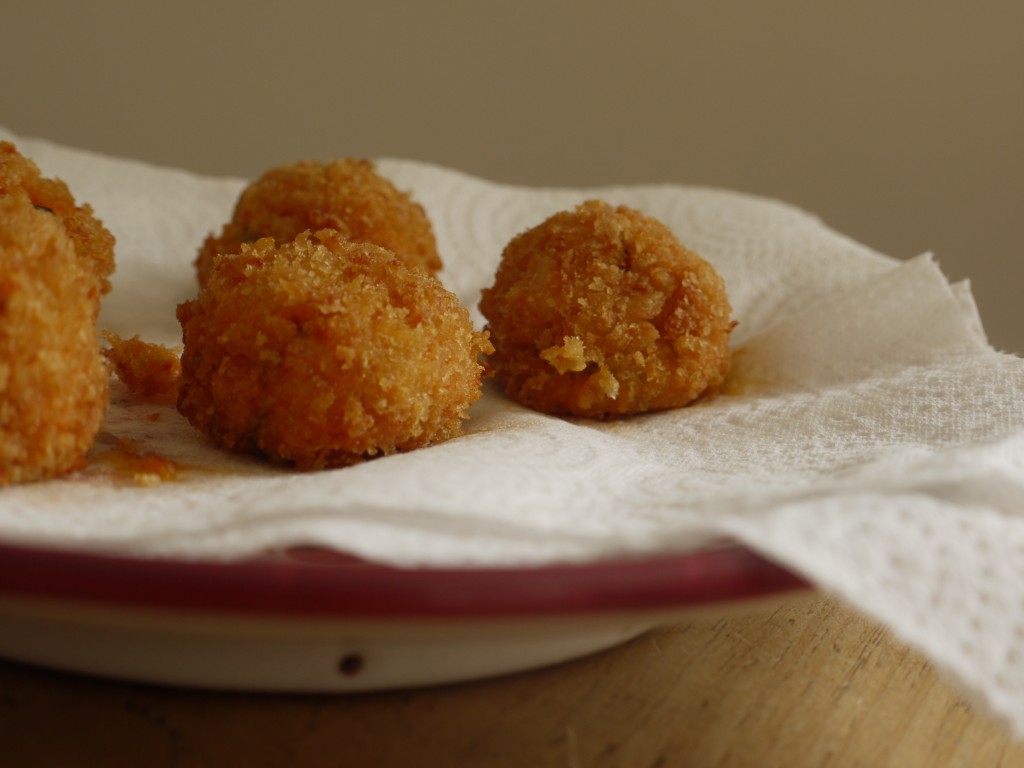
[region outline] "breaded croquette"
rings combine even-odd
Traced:
[[[92,263],[81,258],[60,217],[36,208],[24,194],[0,194],[0,485],[33,481],[63,474],[80,466],[98,431],[108,404],[109,371],[100,353],[95,327],[96,305],[96,278]]]
[[[36,164],[19,153],[11,142],[0,142],[0,196],[22,196],[34,206],[55,216],[73,242],[78,258],[84,261],[93,279],[90,295],[98,314],[100,298],[110,290],[110,276],[115,268],[114,253],[115,238],[94,215],[91,207],[87,204],[78,205],[66,184],[58,179],[44,178]]]
[[[442,267],[432,227],[423,207],[380,175],[370,160],[342,159],[327,163],[304,161],[271,169],[245,188],[238,199],[231,219],[218,236],[208,236],[201,249],[196,264],[200,286],[204,285],[217,255],[238,253],[242,244],[269,236],[282,245],[306,230],[334,229],[350,241],[377,245],[391,251],[403,262],[435,274]]]
[[[305,470],[348,465],[369,458],[417,448],[458,435],[470,405],[479,397],[482,371],[477,355],[491,351],[485,335],[474,331],[467,311],[440,282],[422,270],[411,268],[380,246],[348,241],[341,233],[325,230],[277,245],[271,237],[240,247],[240,253],[217,258],[197,298],[178,306],[184,344],[179,412],[217,444],[233,450],[258,453]]]
[[[723,280],[707,262],[683,246],[665,225],[634,210],[591,199],[572,211],[561,212],[514,238],[505,248],[493,286],[483,291],[480,307],[496,351],[488,361],[496,378],[512,398],[539,411],[597,419],[682,406],[720,386],[730,366],[729,335],[734,324]]]

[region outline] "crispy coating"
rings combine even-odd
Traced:
[[[0,196],[17,196],[26,198],[32,205],[50,212],[57,218],[74,244],[77,255],[86,265],[93,278],[90,294],[98,314],[100,298],[110,290],[109,276],[113,273],[115,265],[114,254],[115,238],[93,214],[92,208],[87,204],[77,205],[67,185],[61,180],[42,177],[40,170],[34,162],[20,154],[11,142],[0,142]]]
[[[410,268],[382,247],[348,241],[339,233],[327,229],[277,246],[270,237],[242,247],[239,254],[219,257],[197,298],[178,306],[178,317],[183,329],[182,384],[177,408],[191,423],[224,448],[260,454],[305,470],[348,465],[369,458],[413,449],[458,435],[470,405],[479,397],[482,368],[476,357],[491,350],[485,335],[474,331],[467,311],[439,281],[421,270]]]
[[[80,467],[99,430],[108,402],[109,372],[99,350],[95,329],[95,276],[77,255],[74,244],[57,217],[36,208],[22,195],[0,195],[0,485],[33,481],[55,476]]]
[[[271,169],[243,190],[236,204],[232,217],[218,237],[209,236],[201,248],[196,263],[200,286],[205,284],[215,258],[220,254],[238,253],[242,244],[264,237],[272,237],[279,243],[288,242],[305,230],[333,229],[352,241],[374,244],[391,251],[406,263],[436,273],[442,266],[431,224],[424,209],[406,193],[400,191],[379,174],[371,160],[342,159],[327,163],[304,161]]]
[[[681,245],[671,231],[659,221],[627,208],[592,199],[570,211],[562,212],[514,238],[505,249],[492,287],[483,291],[480,307],[496,350],[488,362],[509,396],[539,411],[597,419],[684,406],[705,393],[711,394],[722,382],[730,365],[728,341],[733,322],[723,280],[707,262]]]
[[[133,394],[161,402],[176,403],[180,384],[181,366],[179,353],[165,346],[143,341],[137,335],[126,340],[111,332],[103,332],[103,337],[109,345],[103,354],[112,365],[117,376]]]

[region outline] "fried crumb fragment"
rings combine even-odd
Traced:
[[[75,252],[92,278],[89,296],[93,301],[98,315],[100,298],[110,290],[110,277],[115,267],[114,252],[115,238],[94,214],[90,205],[77,203],[66,183],[61,180],[43,177],[39,168],[32,160],[20,154],[13,143],[0,141],[0,196],[17,196],[28,200],[35,209],[53,216],[74,244]]]
[[[552,346],[540,352],[540,358],[546,361],[560,374],[564,374],[568,372],[579,372],[585,369],[588,363],[583,343],[579,336],[565,336],[561,345]]]
[[[137,335],[126,340],[111,332],[103,332],[103,337],[109,346],[103,353],[113,366],[117,376],[134,395],[172,404],[176,403],[181,379],[180,351],[159,344],[142,341]]]

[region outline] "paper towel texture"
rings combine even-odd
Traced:
[[[296,543],[330,545],[366,558],[399,565],[516,566],[682,551],[714,538],[733,537],[841,596],[926,653],[970,693],[1024,733],[1024,361],[988,347],[967,285],[949,285],[931,256],[896,262],[831,230],[813,216],[777,201],[717,190],[667,185],[580,190],[513,188],[416,162],[381,160],[378,169],[423,204],[433,220],[445,268],[440,277],[483,323],[476,309],[480,289],[490,284],[503,246],[516,233],[592,196],[633,207],[662,220],[724,276],[739,325],[733,333],[734,369],[722,396],[684,409],[604,423],[550,417],[520,407],[489,386],[472,411],[464,436],[440,445],[339,470],[302,475],[214,449],[171,408],[139,400],[117,386],[92,469],[77,478],[0,490],[0,539],[10,542],[187,558],[233,558]],[[197,292],[192,263],[203,237],[222,226],[244,182],[237,179],[210,179],[10,136],[47,174],[65,179],[79,200],[89,202],[118,239],[115,285],[102,310],[101,328],[153,341],[181,343],[174,307]],[[125,438],[184,467],[178,480],[147,487],[126,483],[102,469],[113,440]]]

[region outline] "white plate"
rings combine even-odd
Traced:
[[[672,557],[526,569],[397,569],[364,562],[326,550],[297,548],[271,556],[233,563],[150,560],[0,545],[0,656],[80,672],[148,682],[205,688],[280,691],[358,691],[446,683],[513,672],[570,659],[618,644],[689,610],[714,609],[806,588],[803,581],[744,548],[728,545]]]

